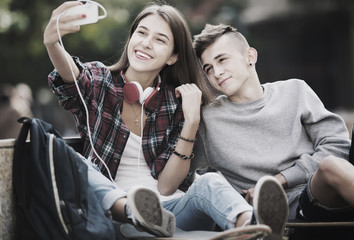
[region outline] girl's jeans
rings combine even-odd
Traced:
[[[162,203],[162,206],[167,210],[171,211],[176,217],[176,223],[177,227],[183,230],[213,230],[215,223],[223,229],[234,228],[237,216],[246,211],[252,211],[252,207],[246,201],[227,181],[224,177],[216,173],[207,173],[198,177],[183,196]],[[88,167],[88,176],[89,184],[93,189],[104,210],[109,210],[117,199],[127,196],[122,189],[117,188],[116,184],[112,182],[99,172],[95,166],[88,160],[83,158]]]
[[[186,193],[181,197],[163,203],[163,207],[167,210],[173,212],[176,217],[176,221],[177,227],[186,230],[213,230],[215,223],[223,229],[235,228],[236,217],[240,214],[246,211],[251,211],[253,209],[239,193],[229,184],[225,178],[216,173],[206,173],[197,178]]]

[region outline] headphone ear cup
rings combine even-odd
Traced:
[[[142,104],[143,104],[147,105],[149,101],[158,91],[158,90],[152,87],[148,87],[144,91],[141,86],[138,82],[134,81],[130,82],[126,83],[123,88],[123,92],[124,98],[128,103],[134,103],[138,101]]]
[[[145,106],[148,106],[149,104],[149,102],[152,98],[153,100],[153,97],[157,94],[159,90],[155,88],[153,90],[145,100]]]
[[[141,93],[139,100],[140,104],[143,104],[145,101],[145,104],[147,104],[147,100],[151,98],[151,93],[153,93],[154,89],[155,88],[149,87],[145,89],[143,93],[142,95]]]
[[[143,94],[143,90],[141,86],[138,82],[132,81],[127,83],[126,83],[123,88],[123,92],[124,98],[128,103],[132,103],[131,104],[136,102],[140,99]]]

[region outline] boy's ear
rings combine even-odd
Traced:
[[[254,65],[257,62],[258,54],[255,48],[250,47],[248,51],[248,61],[250,65]]]
[[[177,62],[178,58],[178,54],[173,54],[167,62],[167,65],[172,65]]]

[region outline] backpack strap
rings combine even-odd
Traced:
[[[26,164],[23,162],[24,156],[26,153],[26,141],[31,125],[31,123],[32,119],[25,117],[23,117],[17,120],[19,121],[17,122],[22,123],[22,126],[18,137],[15,142],[14,154],[13,159],[13,173],[17,173],[12,175],[13,179],[14,191],[17,189],[27,189],[25,188],[21,188],[21,185],[25,185],[27,183],[24,181],[22,181],[23,177],[27,174],[25,170],[26,167],[22,164]],[[26,195],[22,192],[18,191],[20,192],[16,192],[15,197],[17,197],[17,202],[22,203],[23,202]]]
[[[15,149],[17,149],[17,150],[14,155],[18,154],[22,154],[24,149],[25,144],[28,134],[31,124],[32,119],[25,117],[23,117],[17,120],[18,122],[23,124],[20,131],[18,138],[16,140],[15,145]],[[14,157],[16,157],[15,155]]]

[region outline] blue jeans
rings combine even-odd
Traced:
[[[88,183],[95,193],[98,200],[101,204],[102,208],[106,211],[110,210],[116,200],[120,198],[128,196],[127,195],[127,193],[123,190],[118,188],[115,183],[111,181],[103,175],[100,171],[98,167],[89,160],[85,158],[81,159],[87,164],[88,170]]]
[[[253,209],[239,193],[229,184],[225,178],[216,173],[206,173],[196,179],[187,192],[183,196],[162,203],[162,206],[167,210],[171,211],[176,217],[176,223],[177,227],[183,230],[213,230],[215,223],[223,229],[234,228],[237,216],[246,211],[252,211]],[[110,209],[116,200],[127,195],[123,190],[117,188],[116,184],[112,182],[103,175],[100,172],[96,166],[86,159],[83,159],[86,163],[88,167],[88,180],[89,184],[93,189],[99,201],[105,211]]]
[[[171,211],[176,217],[176,224],[178,228],[188,231],[191,230],[213,230],[215,223],[223,229],[235,228],[236,219],[239,214],[248,211],[252,211],[253,209],[239,193],[229,184],[225,178],[216,173],[207,173],[197,178],[190,187],[188,191],[181,197],[163,203],[163,207],[167,210]]]

